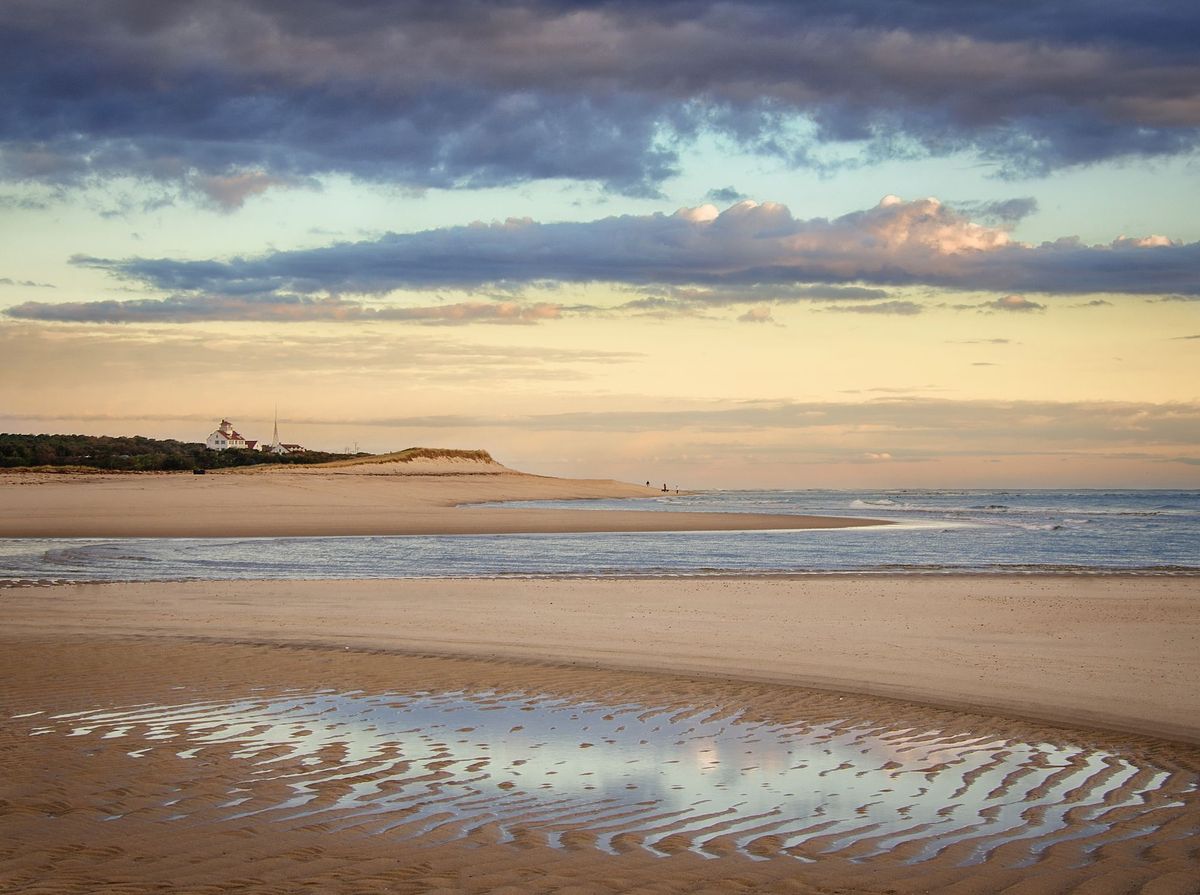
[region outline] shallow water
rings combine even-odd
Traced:
[[[896,525],[841,530],[380,537],[116,539],[0,539],[0,580],[304,579],[529,576],[601,576],[747,574],[790,574],[820,572],[954,573],[1025,572],[1200,574],[1200,491],[923,491],[791,491],[717,492],[621,501],[537,502],[527,506],[639,510],[649,512],[697,511],[835,515],[886,519]]]
[[[1128,840],[1161,841],[1163,828],[1195,815],[1200,789],[1197,773],[1138,755],[1067,742],[1026,742],[986,732],[948,734],[921,727],[896,729],[864,721],[769,723],[722,711],[688,711],[635,703],[613,704],[516,693],[420,692],[410,694],[315,691],[46,715],[35,711],[10,719],[28,725],[31,737],[70,737],[141,759],[165,749],[186,762],[229,754],[245,771],[215,810],[224,819],[294,820],[300,818],[424,841],[539,841],[552,847],[589,846],[608,853],[637,848],[659,856],[686,849],[706,857],[736,852],[758,860],[778,858],[806,861],[832,854],[863,862],[884,854],[917,864],[941,857],[965,866],[997,858],[1013,867],[1033,864],[1052,847],[1070,848],[1076,862],[1087,864],[1107,845]],[[186,820],[192,807],[211,816],[212,802],[180,791],[164,804],[173,820]],[[1173,836],[1200,834],[1193,826]]]

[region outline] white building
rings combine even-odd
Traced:
[[[205,443],[207,448],[211,450],[242,449],[255,449],[258,441],[248,440],[235,430],[228,420],[222,419],[216,431],[209,435]]]
[[[301,445],[290,443],[278,443],[265,446],[261,449],[266,452],[281,455],[304,452],[308,450]]]
[[[281,443],[279,436],[277,411],[274,424],[272,443],[262,446],[261,450],[273,454],[282,455],[305,452],[307,450],[302,445],[291,443]]]

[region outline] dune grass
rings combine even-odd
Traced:
[[[471,450],[436,448],[412,447],[400,451],[328,462],[312,465],[327,468],[331,468],[388,463],[407,463],[419,460],[458,460],[495,465],[499,465],[486,450]]]

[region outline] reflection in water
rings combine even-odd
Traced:
[[[914,864],[945,855],[965,865],[985,861],[1004,845],[1006,862],[1028,866],[1057,844],[1072,843],[1084,862],[1105,844],[1155,834],[1198,798],[1197,774],[1127,755],[1085,747],[842,722],[818,725],[768,723],[715,712],[679,711],[634,704],[612,705],[514,693],[417,693],[412,695],[306,692],[233,701],[156,705],[38,717],[32,735],[90,737],[113,741],[135,758],[168,749],[181,759],[195,759],[215,748],[245,764],[244,780],[219,807],[225,818],[318,818],[333,829],[364,825],[374,832],[437,841],[469,837],[494,841],[541,841],[555,847],[586,845],[611,853],[638,847],[662,855],[686,849],[707,857],[733,852],[757,859],[837,854],[858,861],[890,853]]]

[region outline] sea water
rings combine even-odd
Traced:
[[[246,538],[0,539],[0,580],[58,580],[295,579],[550,576],[695,576],[729,574],[784,575],[820,573],[971,573],[1200,574],[1200,491],[968,490],[806,491],[717,491],[643,499],[510,503],[514,507],[635,510],[664,513],[689,511],[866,517],[894,523],[886,526],[846,529],[736,532],[687,532]]]

